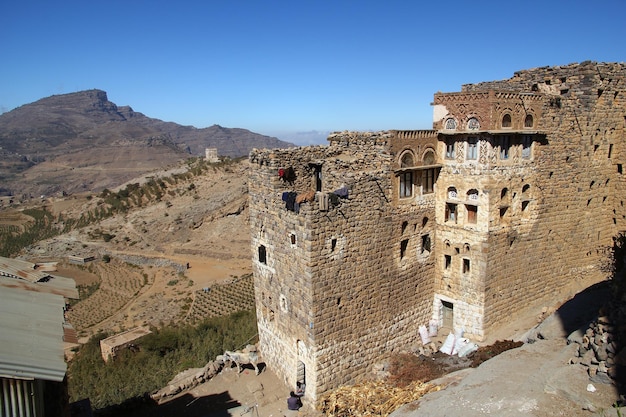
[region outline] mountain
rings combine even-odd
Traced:
[[[109,100],[105,91],[95,89],[67,94],[50,96],[0,115],[0,194],[19,195],[48,195],[60,192],[96,191],[114,186],[142,174],[177,162],[192,156],[203,156],[206,148],[217,148],[220,156],[238,157],[247,155],[252,148],[283,148],[295,146],[293,144],[238,128],[226,128],[216,125],[201,129],[151,118],[133,110],[130,106],[118,106]]]

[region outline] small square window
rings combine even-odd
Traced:
[[[422,240],[421,251],[422,254],[426,254],[430,253],[431,249],[431,241],[430,236],[431,235],[427,234],[422,236]]]
[[[258,248],[258,258],[259,262],[266,265],[267,263],[267,257],[266,248],[264,245],[260,245]]]
[[[521,208],[522,211],[525,211],[527,209],[529,202],[530,201],[522,201]]]
[[[468,223],[476,224],[477,222],[477,213],[478,207],[473,205],[466,205],[467,215],[467,219]]]
[[[464,258],[463,261],[463,273],[466,274],[470,272],[470,259]]]
[[[455,223],[457,222],[457,206],[456,204],[446,203],[445,220],[445,221],[449,221]]]
[[[408,247],[409,239],[406,239],[401,241],[400,252],[400,259],[402,259],[405,257],[407,248]]]

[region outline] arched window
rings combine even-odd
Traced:
[[[434,185],[437,179],[438,172],[438,168],[429,168],[420,170],[420,184],[422,188],[422,194],[429,194],[434,192]],[[436,162],[435,154],[432,149],[428,149],[424,154],[422,161],[423,166],[433,166]]]
[[[532,115],[531,114],[527,114],[524,121],[524,127],[527,128],[532,128],[534,125],[534,120]]]
[[[445,122],[444,128],[447,130],[455,130],[457,126],[456,120],[453,118],[448,118]]]
[[[477,118],[473,117],[468,120],[467,125],[468,130],[479,130],[480,128],[480,124]]]
[[[478,190],[474,189],[470,189],[467,193],[467,197],[469,200],[476,201],[478,200]]]
[[[399,194],[400,198],[405,198],[412,197],[413,195],[414,172],[409,170],[405,170],[399,174]],[[400,160],[400,168],[411,168],[415,165],[413,156],[412,152],[407,150],[401,155]]]
[[[501,190],[501,199],[505,199],[507,197],[508,193],[508,187],[507,189],[506,187]]]
[[[449,187],[447,191],[448,199],[456,199],[457,197],[457,189],[454,187]]]
[[[430,165],[434,165],[436,161],[435,157],[435,153],[431,150],[429,148],[424,154],[422,162],[424,163],[422,164],[426,166]]]
[[[512,124],[511,118],[510,114],[505,114],[502,119],[502,128],[511,128]]]
[[[409,150],[402,155],[400,164],[401,168],[407,168],[412,167],[415,165],[413,155]]]

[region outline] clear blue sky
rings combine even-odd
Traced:
[[[303,144],[310,136],[296,132],[351,130],[424,129],[433,127],[431,101],[435,92],[460,91],[461,84],[510,78],[516,70],[586,61],[626,61],[626,1],[554,0],[527,0],[523,2],[481,1],[433,1],[273,0],[131,1],[5,0],[0,3],[0,113],[51,95],[96,88],[107,91],[109,99],[118,105],[128,105],[148,116],[185,125],[239,127]]]

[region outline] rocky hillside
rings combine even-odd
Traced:
[[[282,148],[294,145],[275,138],[254,133],[244,129],[226,128],[216,125],[202,129],[154,119],[134,111],[130,106],[118,106],[109,100],[105,91],[89,90],[68,94],[56,95],[22,106],[0,116],[0,195],[34,196],[85,191],[95,191],[114,186],[144,173],[159,169],[191,156],[203,156],[206,148],[217,148],[219,156],[238,157],[247,155],[252,148]]]
[[[251,269],[247,200],[247,160],[211,164],[195,159],[168,170],[156,172],[147,177],[138,177],[119,187],[95,194],[45,199],[45,208],[48,220],[38,224],[44,239],[10,254],[32,261],[60,262],[60,275],[74,278],[79,287],[96,289],[72,308],[72,322],[81,337],[102,331],[115,332],[141,325],[158,325],[194,318],[196,302],[191,305],[197,293],[203,295],[202,289],[249,274]],[[22,205],[0,208],[0,251],[3,247],[2,233],[13,233],[11,243],[19,239],[18,232],[34,225],[42,207]],[[68,255],[93,257],[97,260],[79,268],[68,264]]]

